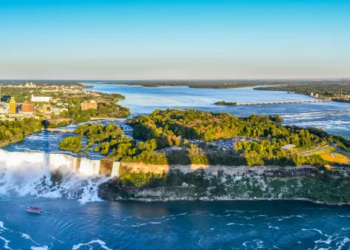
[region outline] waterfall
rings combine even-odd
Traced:
[[[118,177],[119,175],[120,162],[114,162],[113,165],[111,175],[111,177]]]
[[[84,158],[77,158],[69,155],[59,154],[49,154],[42,152],[10,152],[0,149],[0,195],[5,195],[13,193],[20,195],[33,195],[41,197],[78,199],[83,202],[99,200],[98,195],[98,189],[100,184],[108,180],[110,176],[117,176],[119,172],[119,162],[108,161],[101,170],[101,160],[92,160]],[[61,169],[56,173],[55,169]]]
[[[10,152],[0,149],[0,164],[9,168],[26,168],[27,165],[33,166],[38,168],[42,168],[45,164],[45,157],[43,152]]]
[[[105,169],[101,172],[101,160],[93,160],[85,158],[77,158],[70,155],[60,154],[50,154],[42,152],[11,152],[0,149],[0,165],[9,168],[23,169],[23,170],[34,167],[35,168],[40,169],[44,168],[50,170],[54,170],[60,168],[75,173],[80,173],[87,176],[96,176],[102,174],[114,177],[119,175],[119,162],[111,162],[107,170]]]
[[[49,154],[49,165],[50,165],[52,169],[60,168],[64,168],[73,172],[77,172],[78,164],[78,159],[69,155],[59,154]]]
[[[92,160],[84,158],[82,158],[80,164],[79,173],[81,173],[88,176],[98,175],[99,174],[100,166],[100,160]]]

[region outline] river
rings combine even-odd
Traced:
[[[348,207],[333,207],[317,205],[305,202],[285,201],[223,202],[158,202],[145,203],[139,202],[95,202],[82,205],[75,200],[49,199],[33,199],[26,197],[18,199],[12,199],[8,198],[0,200],[1,219],[0,226],[0,248],[15,249],[113,249],[251,249],[348,249],[350,245],[350,211]],[[24,213],[24,208],[34,203],[45,208],[45,212],[39,216]]]
[[[0,249],[27,249],[40,250],[51,249],[55,250],[68,249],[237,249],[350,249],[350,208],[346,206],[332,206],[318,205],[302,201],[274,201],[206,202],[202,201],[152,202],[111,202],[99,201],[96,195],[96,185],[101,180],[69,175],[59,189],[51,185],[48,170],[34,165],[30,169],[27,165],[21,167],[18,173],[16,169],[0,168]],[[120,103],[130,108],[133,114],[148,113],[155,109],[176,108],[194,108],[216,112],[227,112],[241,116],[253,114],[281,114],[285,119],[285,124],[324,128],[327,132],[344,135],[349,138],[350,110],[349,104],[336,102],[297,104],[232,107],[212,105],[215,101],[256,102],[291,100],[311,100],[308,96],[269,91],[256,91],[251,88],[229,89],[193,89],[186,87],[174,87],[148,88],[136,86],[122,86],[94,84],[94,91],[125,94],[126,100]],[[60,153],[56,143],[67,134],[43,132],[26,137],[25,141],[4,148],[9,151],[42,151]],[[44,210],[43,215],[33,215],[25,212],[26,206],[41,206]],[[29,168],[24,173],[22,168]]]
[[[278,114],[284,117],[286,125],[295,125],[305,127],[316,127],[321,128],[330,133],[344,136],[350,139],[350,104],[337,102],[315,103],[282,104],[270,105],[242,106],[220,106],[214,105],[215,102],[222,101],[243,103],[250,102],[270,102],[300,100],[313,100],[314,98],[305,95],[293,94],[282,91],[267,91],[255,90],[251,87],[247,88],[227,89],[201,89],[185,87],[159,87],[155,88],[149,87],[118,85],[112,85],[96,83],[94,84],[85,84],[94,87],[90,90],[108,93],[119,93],[126,96],[126,100],[119,103],[131,109],[132,114],[149,113],[156,109],[177,108],[191,108],[200,109],[209,112],[227,112],[239,116],[247,116],[252,114],[269,115],[273,115]]]

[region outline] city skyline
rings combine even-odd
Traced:
[[[346,29],[350,19],[346,13],[350,3],[345,1],[281,1],[272,0],[238,1],[124,1],[85,1],[81,0],[65,1],[41,1],[5,0],[0,3],[0,23],[5,24],[0,26],[0,79],[88,79],[108,80],[197,79],[289,79],[312,78],[350,78],[350,52],[348,44],[350,36]]]

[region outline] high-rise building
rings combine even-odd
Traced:
[[[16,113],[17,105],[14,97],[11,97],[9,105],[9,113],[13,114]]]

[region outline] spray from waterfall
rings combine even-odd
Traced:
[[[0,149],[0,195],[8,195],[14,193],[18,195],[34,195],[40,197],[59,198],[78,199],[83,202],[99,200],[98,195],[98,189],[99,185],[111,178],[111,175],[117,176],[119,172],[119,163],[111,163],[110,172],[102,174],[100,168],[101,164],[101,160],[92,160],[84,158],[77,158],[69,155],[59,154],[50,154],[47,152],[10,152]]]
[[[47,132],[48,133],[47,129],[49,122],[48,120],[44,120],[43,122],[44,128],[45,126],[44,141],[44,145],[45,143],[44,150],[44,167],[48,167],[50,163],[49,162],[49,146],[50,142],[49,141],[48,136]]]

